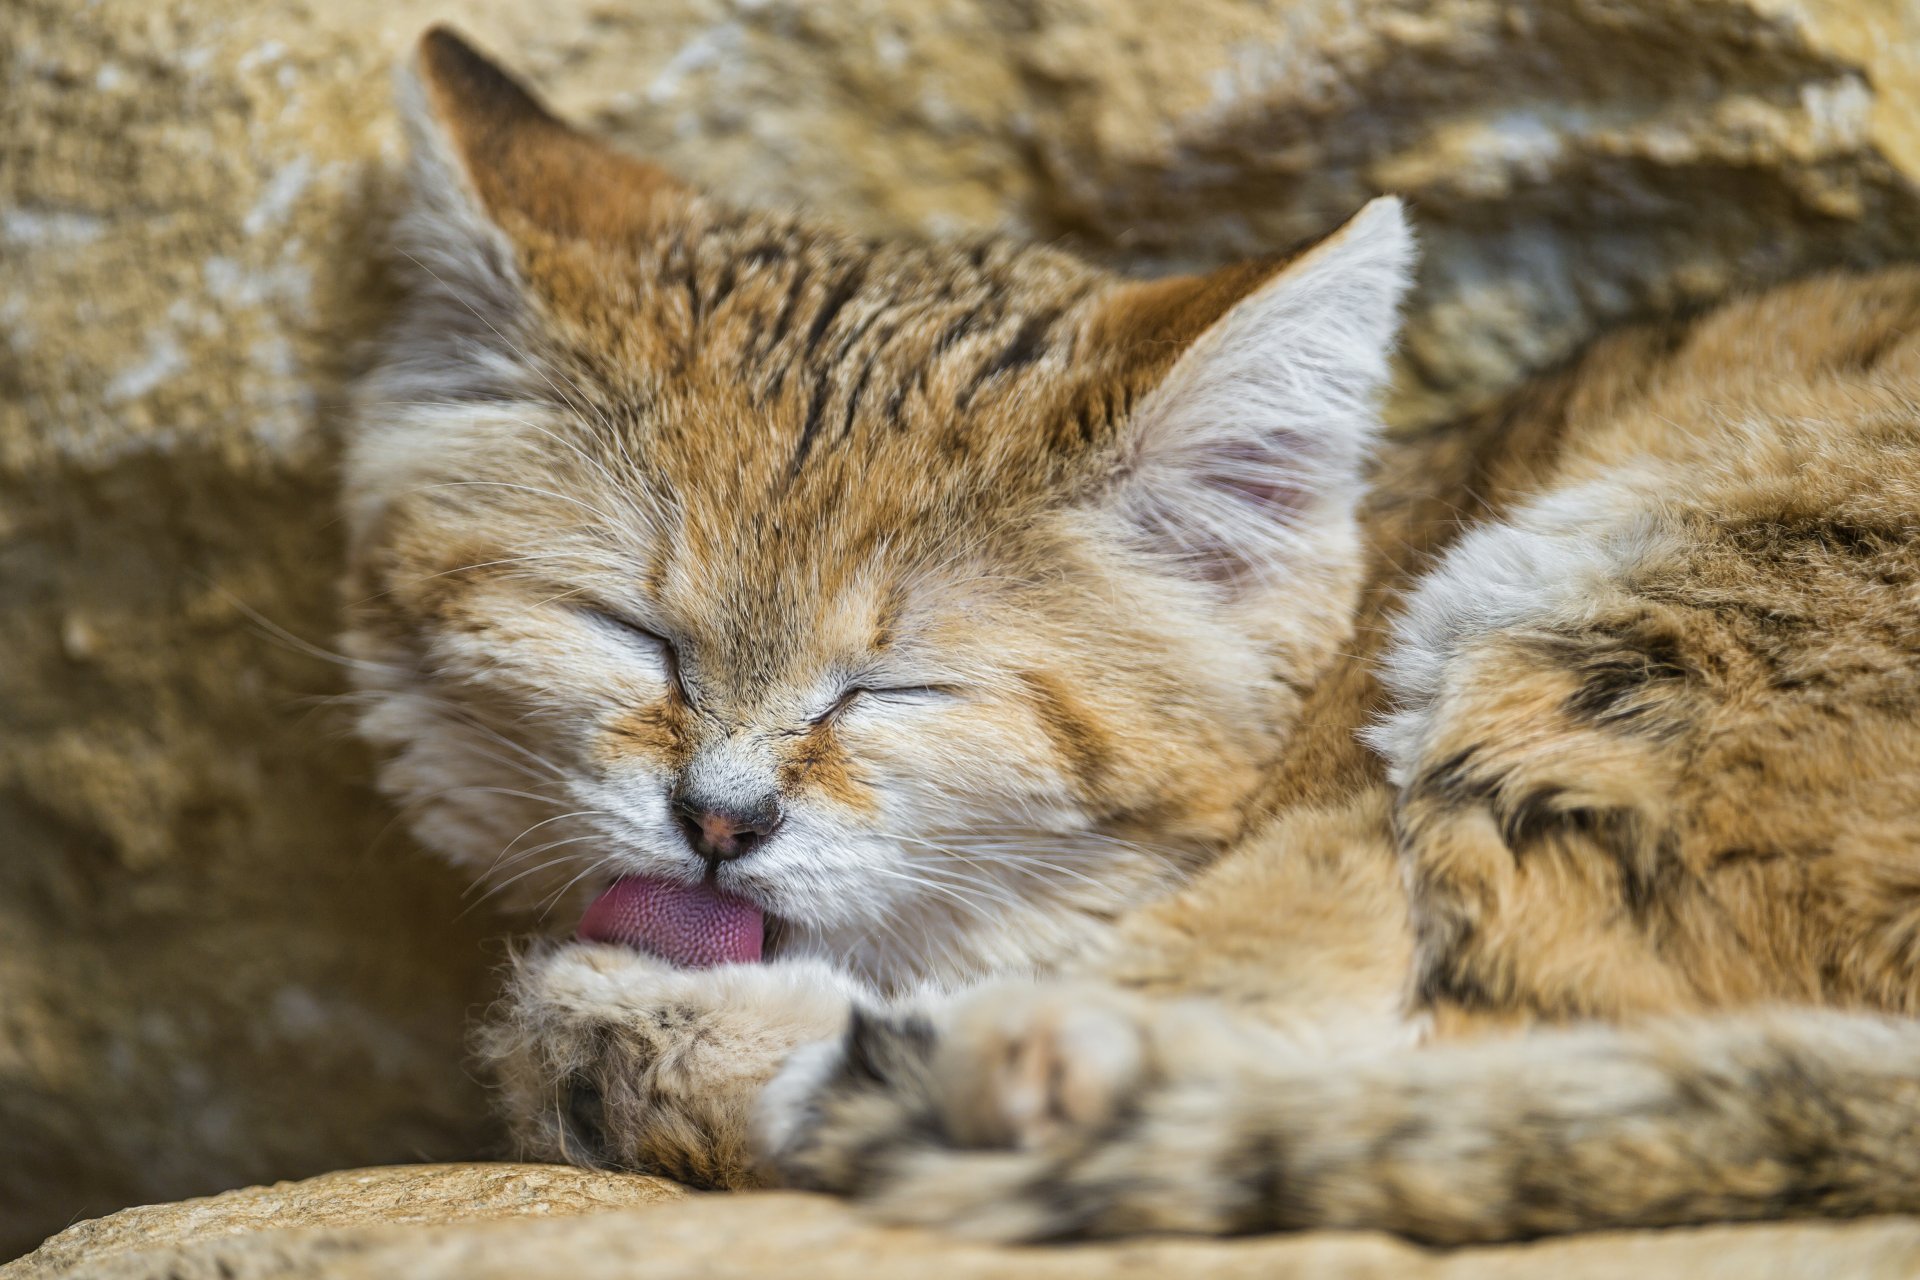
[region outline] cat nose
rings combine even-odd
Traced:
[[[748,855],[769,840],[784,820],[784,815],[777,797],[769,795],[756,804],[746,807],[717,803],[681,792],[673,797],[671,803],[674,816],[690,846],[706,861],[716,864]]]

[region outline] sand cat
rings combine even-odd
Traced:
[[[350,637],[370,699],[363,725],[423,839],[579,939],[526,949],[481,1044],[528,1152],[736,1187],[775,1180],[867,1196],[890,1213],[1005,1237],[1345,1226],[1461,1243],[1615,1225],[1920,1209],[1920,841],[1920,273],[1807,282],[1686,322],[1624,333],[1486,414],[1375,454],[1375,410],[1414,253],[1402,210],[1382,199],[1301,253],[1150,283],[1010,242],[873,243],[797,217],[731,207],[566,127],[453,34],[431,32],[406,83],[414,200],[398,233],[411,294],[359,401],[346,493],[353,536]]]

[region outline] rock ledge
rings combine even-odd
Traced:
[[[1332,1233],[1218,1241],[1158,1239],[1072,1247],[1000,1248],[865,1222],[845,1204],[791,1192],[696,1196],[660,1179],[527,1164],[447,1164],[346,1171],[169,1205],[134,1208],[70,1227],[0,1273],[1,1280],[259,1280],[272,1276],[358,1280],[405,1275],[410,1280],[577,1280],[641,1276],[651,1280],[802,1276],[833,1280],[999,1280],[1082,1280],[1089,1277],[1202,1275],[1220,1280],[1264,1280],[1332,1276],[1408,1280],[1492,1280],[1523,1276],[1783,1280],[1787,1277],[1907,1278],[1920,1271],[1920,1222],[1892,1219],[1608,1234],[1503,1248],[1431,1253],[1380,1235]]]

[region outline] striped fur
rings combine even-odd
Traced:
[[[1381,766],[1306,735],[1276,779],[1271,824],[1126,928],[1126,950],[1085,968],[1104,994],[1049,984],[977,993],[908,1036],[880,1017],[846,1032],[845,1067],[810,1066],[811,1088],[767,1134],[788,1180],[863,1195],[888,1215],[1004,1238],[1344,1227],[1386,1229],[1440,1245],[1510,1240],[1569,1230],[1920,1211],[1920,910],[1920,339],[1920,271],[1792,286],[1692,322],[1622,334],[1486,415],[1385,459],[1370,522],[1379,565],[1371,607],[1395,618],[1379,666],[1386,684],[1335,671],[1309,714],[1367,734],[1386,758]],[[1419,1049],[1346,1026],[1368,990],[1398,985]],[[1342,919],[1325,895],[1370,897],[1377,914]],[[1397,941],[1378,901],[1406,886]]]
[[[408,86],[418,200],[402,228],[410,300],[360,405],[348,495],[354,530],[353,633],[385,777],[425,838],[517,903],[571,912],[612,874],[700,874],[663,810],[676,784],[777,801],[788,820],[770,845],[720,872],[776,918],[768,965],[692,975],[617,949],[573,944],[527,948],[480,1043],[526,1151],[736,1187],[769,1178],[863,1196],[887,1214],[1010,1238],[1371,1226],[1445,1244],[1613,1226],[1920,1210],[1920,1034],[1913,1029],[1920,887],[1920,429],[1920,275],[1811,281],[1695,319],[1626,332],[1469,422],[1387,451],[1359,492],[1410,244],[1397,206],[1378,204],[1304,254],[1175,280],[1132,284],[1053,252],[1004,243],[872,244],[795,217],[726,207],[567,128],[451,35],[429,35]]]

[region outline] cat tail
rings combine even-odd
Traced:
[[[852,1029],[837,1081],[815,1093],[808,1138],[782,1159],[790,1182],[857,1194],[885,1216],[1008,1241],[1180,1232],[1215,1235],[1317,1228],[1380,1229],[1438,1246],[1507,1241],[1575,1231],[1782,1218],[1843,1218],[1920,1210],[1920,1023],[1824,1011],[1693,1018],[1629,1029],[1573,1029],[1415,1049],[1337,1065],[1274,1062],[1211,1076],[1149,1080],[1105,1122],[1030,1151],[962,1149],[953,1142],[924,1052],[925,1028],[902,1040],[882,1020],[864,1019]]]

